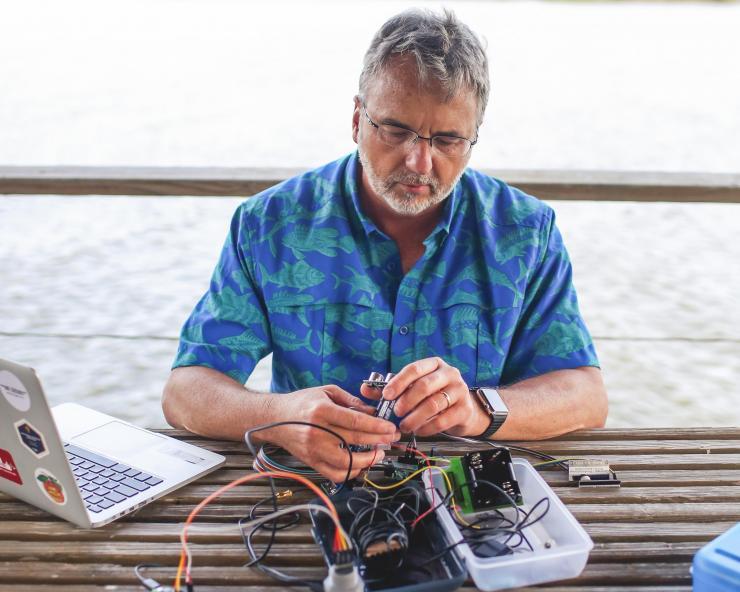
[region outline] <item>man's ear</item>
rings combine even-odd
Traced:
[[[352,119],[352,137],[353,141],[357,144],[358,140],[359,129],[362,105],[360,97],[357,94],[354,98],[354,109]]]

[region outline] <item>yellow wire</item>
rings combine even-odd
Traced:
[[[373,482],[366,475],[365,481],[373,487],[380,490],[389,490],[399,487],[425,471],[436,469],[442,474],[449,492],[453,491],[452,485],[446,472],[440,468],[435,466],[428,466],[417,470],[398,482],[388,485],[380,485]],[[460,521],[467,526],[471,526],[471,524],[465,520],[460,513],[455,500],[454,495],[452,495],[451,499],[453,510]]]

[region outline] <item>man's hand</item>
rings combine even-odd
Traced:
[[[470,392],[458,369],[448,364],[439,357],[421,359],[406,366],[392,378],[383,391],[382,397],[391,400],[398,399],[393,412],[403,419],[399,426],[403,432],[424,436],[428,436],[444,431],[460,436],[481,434],[487,427],[490,420]],[[380,395],[376,390],[363,385],[362,394],[369,398],[376,398]]]
[[[305,389],[280,396],[279,403],[286,406],[281,415],[287,419],[315,423],[338,433],[350,444],[363,445],[389,444],[399,439],[400,435],[393,423],[371,416],[374,409],[337,386],[329,385]],[[335,482],[343,481],[346,476],[350,458],[349,452],[341,448],[339,440],[323,430],[301,425],[283,425],[254,435],[276,443],[294,456]],[[352,453],[352,478],[356,477],[361,471],[384,458],[383,450]]]

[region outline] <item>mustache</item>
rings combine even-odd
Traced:
[[[410,185],[429,185],[434,190],[438,189],[439,182],[435,177],[427,175],[418,175],[406,173],[393,173],[387,180],[388,187],[392,186],[395,183],[400,183]]]

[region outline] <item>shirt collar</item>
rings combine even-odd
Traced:
[[[360,167],[358,150],[350,156],[346,171],[344,187],[346,193],[351,199],[354,211],[366,234],[377,233],[383,234],[369,217],[363,212],[360,201],[359,182]],[[459,203],[462,190],[462,183],[458,180],[450,194],[444,202],[442,217],[437,225],[424,242],[425,245],[432,241],[449,234],[453,219]]]

